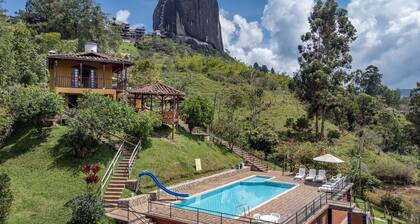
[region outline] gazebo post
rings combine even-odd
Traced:
[[[153,99],[152,95],[148,96],[150,97],[150,111],[153,111]]]

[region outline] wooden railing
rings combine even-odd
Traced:
[[[112,161],[104,175],[101,181],[100,189],[101,193],[101,197],[103,197],[103,196],[107,182],[108,182],[110,177],[111,177],[118,162],[123,150],[124,150],[124,146],[125,142],[123,142],[120,146]]]
[[[101,89],[112,89],[113,87],[113,80],[108,78],[98,77],[94,78],[96,79],[86,78],[73,79],[69,76],[57,76],[59,77],[55,77],[55,81],[54,82],[56,87],[82,88]]]

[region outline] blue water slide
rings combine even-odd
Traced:
[[[157,186],[158,187],[167,193],[174,196],[179,197],[189,197],[189,194],[184,194],[175,192],[168,189],[160,182],[154,174],[146,170],[145,170],[141,172],[140,172],[138,176],[138,180],[139,179],[144,176],[148,176],[154,181]]]

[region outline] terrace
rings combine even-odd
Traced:
[[[191,195],[192,197],[232,183],[239,180],[257,175],[261,175],[273,177],[272,181],[277,181],[285,183],[294,183],[296,187],[254,208],[248,208],[245,204],[244,209],[244,213],[239,216],[192,207],[184,208],[180,208],[175,204],[177,199],[165,193],[157,192],[156,200],[149,200],[139,204],[129,202],[126,207],[115,211],[111,213],[111,217],[126,221],[142,220],[146,222],[149,218],[155,222],[160,223],[168,222],[173,223],[260,223],[262,222],[253,218],[255,214],[267,214],[276,213],[281,216],[279,223],[289,224],[294,223],[310,223],[325,220],[331,208],[332,218],[343,221],[347,218],[347,212],[355,212],[356,208],[351,201],[351,183],[345,181],[340,188],[340,192],[335,194],[318,192],[318,188],[321,184],[294,180],[292,176],[284,176],[281,172],[275,171],[270,171],[265,173],[249,171],[233,173],[222,178],[210,178],[201,184],[185,185],[176,186],[172,188]]]

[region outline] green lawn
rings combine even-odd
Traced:
[[[17,127],[17,132],[13,134],[4,147],[0,149],[0,172],[4,172],[8,174],[12,180],[12,190],[14,197],[11,213],[8,220],[9,224],[28,223],[66,223],[70,216],[70,210],[64,207],[65,203],[85,190],[85,185],[80,168],[83,164],[90,163],[97,163],[101,165],[101,173],[105,172],[105,168],[109,161],[113,159],[114,151],[103,145],[94,158],[87,160],[76,159],[72,157],[64,155],[60,151],[59,141],[68,128],[59,126],[44,129],[46,137],[40,138],[33,127]]]
[[[387,224],[387,219],[391,219],[392,218],[388,215],[385,215],[382,209],[376,205],[372,204],[371,205],[372,209],[374,214],[375,224]],[[358,208],[364,209],[364,201],[360,199],[356,199],[356,203]],[[396,224],[404,224],[407,222],[403,220],[395,217],[393,217],[393,222]]]
[[[143,170],[147,170],[153,172],[159,179],[163,183],[168,185],[210,174],[234,166],[240,162],[240,158],[231,153],[224,148],[215,145],[209,142],[205,142],[194,136],[189,135],[188,133],[183,132],[177,134],[174,141],[157,136],[151,138],[151,144],[140,152],[139,158],[136,162],[132,173],[131,178],[135,179],[137,174]],[[149,178],[146,178],[142,186],[149,190],[154,189],[155,186]],[[195,172],[195,159],[200,157],[203,171],[199,172]],[[167,137],[167,134],[162,135]],[[167,130],[162,132],[169,132]]]
[[[62,125],[44,129],[45,133],[44,137],[40,137],[33,128],[20,126],[0,151],[0,171],[8,174],[12,180],[12,190],[14,197],[11,213],[8,220],[9,224],[26,223],[66,223],[70,216],[70,210],[64,207],[65,203],[85,190],[84,176],[80,171],[81,166],[87,163],[97,163],[101,165],[101,176],[105,170],[107,165],[113,158],[115,151],[103,144],[93,158],[86,160],[76,159],[61,152],[63,148],[60,144],[60,140],[68,129]],[[151,139],[151,143],[140,155],[133,170],[133,178],[141,170],[146,169],[153,172],[166,184],[182,181],[228,168],[238,163],[240,159],[229,152],[210,143],[206,143],[186,133],[178,134],[175,143],[161,136],[170,134],[167,129],[158,133]],[[194,158],[201,158],[204,172],[194,173]],[[150,182],[146,182],[149,188],[154,187]]]

